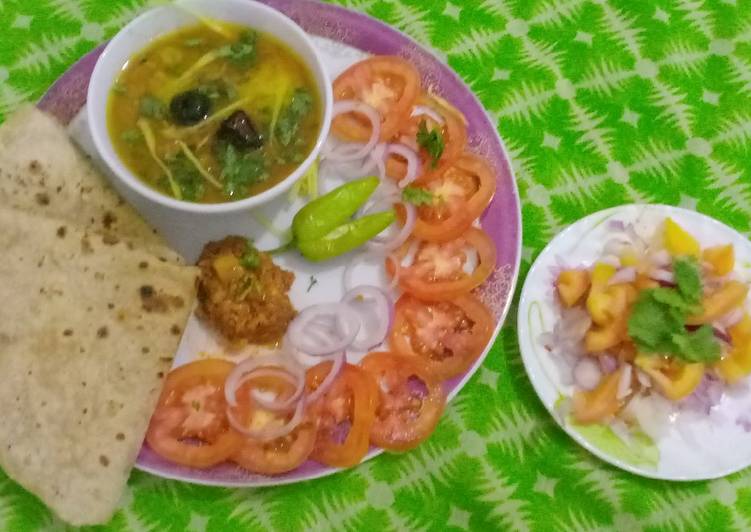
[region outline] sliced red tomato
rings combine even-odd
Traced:
[[[465,232],[483,212],[491,201],[496,189],[496,178],[493,171],[484,159],[465,152],[455,163],[446,170],[442,176],[422,186],[433,195],[433,203],[419,206],[417,210],[418,216],[413,232],[414,237],[425,241],[442,243],[455,239]],[[403,209],[399,213],[403,219]]]
[[[346,364],[328,391],[319,399],[314,407],[318,422],[318,434],[311,458],[321,463],[334,467],[350,467],[359,463],[368,451],[371,427],[373,423],[378,399],[378,393],[373,378],[360,367]],[[308,370],[306,378],[309,390],[315,390],[329,373],[331,362],[324,362]]]
[[[430,436],[442,415],[446,398],[441,384],[419,358],[398,355],[388,352],[375,352],[367,355],[361,362],[362,367],[375,377],[380,396],[379,403],[371,433],[372,443],[383,448],[393,450],[407,450],[413,448]]]
[[[469,293],[448,301],[429,303],[420,301],[409,294],[403,294],[395,305],[395,317],[389,340],[391,348],[395,353],[424,360],[433,374],[439,379],[443,380],[458,376],[466,372],[484,350],[492,335],[494,323],[490,312],[477,298]]]
[[[224,381],[235,366],[230,362],[219,359],[203,359],[180,367],[170,372],[166,378],[163,390],[146,435],[147,444],[159,455],[175,463],[196,468],[207,468],[225,461],[241,446],[244,437],[230,427],[226,414],[226,403],[224,397]]]
[[[416,183],[425,183],[441,175],[458,159],[465,149],[467,141],[467,130],[464,117],[461,113],[446,102],[431,95],[422,94],[415,103],[416,106],[428,107],[443,119],[443,123],[437,122],[428,115],[411,116],[412,110],[397,134],[397,140],[416,150],[420,153],[422,164],[422,174],[417,178]],[[443,151],[439,159],[434,162],[430,155],[419,144],[417,138],[420,127],[424,122],[427,132],[438,131],[443,145]],[[404,160],[396,156],[391,156],[386,163],[386,174],[394,180],[400,180],[406,175],[407,165]]]
[[[496,251],[494,243],[484,231],[475,227],[470,227],[462,236],[449,242],[442,243],[420,242],[411,265],[407,266],[399,266],[399,285],[405,291],[425,301],[438,301],[451,300],[470,291],[483,283],[494,270],[496,262]],[[401,262],[412,245],[411,239],[399,250],[394,260],[387,259],[385,263],[388,274],[392,277],[396,271],[395,261]],[[463,269],[468,258],[465,248],[472,248],[477,253],[477,264],[470,274]]]
[[[420,76],[416,69],[405,60],[394,56],[375,56],[353,65],[342,73],[333,83],[333,93],[336,100],[355,99],[367,103],[380,112],[382,118],[380,140],[385,141],[390,140],[399,129],[409,113],[420,91]],[[346,140],[365,141],[370,137],[371,128],[368,122],[364,121],[354,113],[350,113],[336,117],[332,123],[333,132]]]
[[[287,435],[265,442],[246,437],[240,449],[232,455],[231,459],[242,467],[254,473],[269,475],[281,474],[295,469],[307,459],[313,448],[316,438],[316,423],[313,414],[308,412],[302,422]],[[294,412],[271,412],[258,407],[251,399],[251,393],[256,390],[265,393],[274,393],[281,401],[292,396],[296,388],[289,381],[273,376],[264,376],[245,382],[237,391],[238,406],[236,410],[238,418],[244,423],[259,429],[264,426],[288,423]]]

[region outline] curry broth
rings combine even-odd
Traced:
[[[221,22],[223,35],[202,24],[179,30],[156,40],[126,64],[112,89],[108,104],[107,118],[109,133],[116,151],[125,165],[146,184],[171,196],[164,169],[151,154],[138,122],[143,116],[142,100],[157,98],[163,106],[161,118],[147,117],[154,137],[156,154],[164,161],[172,160],[181,153],[181,142],[187,146],[206,171],[221,185],[223,168],[215,152],[216,135],[222,121],[229,113],[220,114],[223,109],[245,111],[264,138],[263,146],[257,150],[263,157],[267,179],[247,186],[247,194],[229,193],[205,180],[202,197],[192,200],[203,203],[217,203],[242,199],[258,194],[286,178],[312,150],[321,124],[321,105],[312,74],[299,57],[283,44],[266,34],[257,33],[253,65],[238,65],[225,58],[216,59],[197,70],[194,76],[181,80],[186,71],[211,52],[232,43],[248,28]],[[273,124],[279,124],[280,108],[286,104],[296,89],[305,89],[313,99],[310,111],[301,119],[297,128],[293,148],[268,138]],[[207,120],[186,127],[175,124],[170,118],[170,101],[177,93],[198,87],[211,94],[211,111]]]

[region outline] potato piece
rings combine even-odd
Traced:
[[[616,413],[621,408],[621,402],[617,399],[618,385],[624,368],[619,368],[618,370],[603,377],[597,387],[589,391],[576,391],[573,396],[573,416],[577,423],[583,424],[600,423]]]
[[[212,263],[212,267],[220,281],[226,286],[243,275],[243,269],[237,257],[232,254],[222,254],[215,258]]]
[[[712,322],[740,306],[744,303],[749,289],[748,285],[737,281],[727,281],[720,289],[705,297],[702,305],[703,313],[688,318],[686,323],[689,325],[699,325]]]
[[[710,264],[715,275],[722,276],[729,274],[734,269],[735,263],[734,248],[732,244],[721,246],[717,246],[705,249],[702,254],[703,260]]]
[[[634,363],[647,374],[665,397],[671,400],[676,401],[684,398],[691,394],[699,384],[704,374],[705,367],[703,363],[683,363],[676,360],[662,357],[638,354]]]
[[[696,239],[670,218],[667,218],[665,222],[664,235],[665,246],[670,254],[674,256],[690,255],[698,258],[700,255],[700,245]]]
[[[574,306],[580,302],[589,289],[590,284],[589,273],[585,270],[565,270],[558,276],[557,287],[558,294],[564,306],[569,308]]]

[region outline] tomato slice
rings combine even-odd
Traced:
[[[330,388],[316,403],[314,407],[318,422],[318,433],[311,459],[333,467],[350,467],[359,463],[368,451],[371,431],[378,399],[378,392],[373,378],[361,368],[350,364],[346,364]],[[315,390],[328,374],[332,362],[324,362],[308,370],[306,377],[309,390]]]
[[[433,374],[440,380],[448,379],[465,373],[484,350],[492,335],[493,329],[493,319],[487,308],[473,295],[467,294],[448,301],[429,303],[423,302],[407,294],[403,294],[395,305],[395,316],[389,342],[391,347],[395,353],[424,360]]]
[[[435,111],[443,120],[443,124],[437,122],[426,115],[411,116],[412,112],[397,134],[397,140],[411,147],[420,153],[422,164],[422,173],[418,177],[416,183],[425,183],[442,175],[461,155],[466,147],[467,139],[467,130],[463,115],[447,103],[435,97],[423,93],[416,101],[416,105],[427,107]],[[417,136],[420,124],[424,122],[428,131],[439,130],[444,147],[443,152],[435,165],[429,154],[418,145]],[[407,167],[405,160],[392,155],[386,162],[386,172],[389,177],[398,181],[406,175]]]
[[[362,367],[375,377],[380,395],[380,399],[371,433],[371,442],[385,449],[396,450],[407,450],[413,448],[429,437],[441,417],[445,404],[446,397],[441,384],[435,378],[422,361],[414,357],[407,357],[387,352],[375,352],[367,355],[361,362]]]
[[[224,397],[224,381],[235,366],[230,362],[219,359],[202,359],[174,369],[168,375],[155,412],[146,435],[147,444],[159,455],[175,463],[196,468],[207,468],[225,461],[242,445],[242,436],[229,426],[226,414],[226,403]]]
[[[365,102],[379,111],[382,117],[380,141],[390,140],[399,129],[410,111],[420,90],[420,76],[416,69],[405,60],[394,56],[375,56],[353,65],[342,73],[333,83],[333,93],[336,100],[356,99]],[[371,133],[371,129],[368,123],[362,121],[354,112],[336,117],[332,123],[333,131],[339,136],[347,140],[358,141],[367,141]]]
[[[418,216],[413,232],[414,237],[425,241],[442,243],[455,239],[465,232],[483,212],[490,202],[496,190],[496,178],[494,172],[485,160],[469,153],[464,153],[455,163],[446,170],[442,176],[422,186],[432,193],[434,199],[432,204],[419,206],[417,210]],[[399,210],[399,215],[402,219],[404,210]]]
[[[316,422],[312,413],[308,412],[302,422],[287,435],[265,442],[255,440],[251,438],[245,438],[244,443],[230,458],[242,467],[254,473],[269,475],[281,474],[295,469],[306,461],[312,450],[316,439]],[[288,381],[274,376],[266,376],[247,381],[237,391],[238,406],[236,410],[238,418],[249,425],[279,424],[288,422],[294,413],[274,413],[258,407],[250,398],[253,390],[272,393],[283,400],[292,396],[296,388]]]
[[[470,227],[462,236],[449,242],[442,243],[420,242],[411,265],[399,267],[399,285],[405,291],[425,301],[440,301],[451,300],[470,291],[483,283],[494,270],[496,262],[496,251],[494,243],[484,231],[475,227]],[[465,272],[464,267],[467,260],[466,247],[474,249],[477,255],[477,265],[471,273]],[[396,254],[396,260],[401,262],[412,246],[411,239]],[[396,271],[395,260],[387,259],[385,264],[388,274],[393,277]]]

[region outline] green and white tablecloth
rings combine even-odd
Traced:
[[[381,19],[433,48],[470,84],[495,120],[512,155],[523,202],[524,234],[522,276],[544,244],[566,225],[591,212],[627,202],[667,203],[700,210],[748,233],[751,221],[751,3],[747,0],[682,1],[672,0],[466,0],[349,0],[342,3]],[[536,398],[519,358],[513,310],[485,365],[452,403],[431,441],[406,455],[380,457],[349,472],[306,483],[269,489],[233,490],[185,485],[134,471],[120,509],[106,529],[119,530],[490,530],[751,530],[751,470],[718,481],[683,484],[647,480],[616,470],[584,452],[557,427]],[[25,100],[35,100],[76,59],[121,27],[139,10],[141,0],[0,0],[0,119]],[[12,531],[62,528],[43,505],[0,473],[0,527]]]

